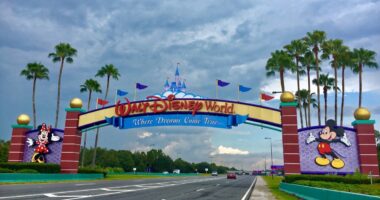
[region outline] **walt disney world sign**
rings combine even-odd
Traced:
[[[201,126],[219,128],[230,128],[246,121],[253,121],[267,124],[278,127],[281,127],[280,111],[276,109],[246,103],[214,99],[176,99],[174,95],[170,95],[166,98],[154,96],[148,96],[147,100],[131,102],[125,97],[125,104],[118,101],[115,105],[91,111],[80,115],[78,128],[82,130],[99,125],[111,125],[123,129],[144,127],[157,126]]]

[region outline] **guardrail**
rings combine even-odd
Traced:
[[[86,180],[103,179],[105,175],[101,174],[52,174],[30,173],[0,173],[0,183],[6,183],[27,182],[36,182],[57,181],[78,180]]]
[[[380,198],[380,197],[374,196],[355,193],[340,191],[326,189],[313,187],[294,184],[285,183],[281,183],[280,186],[280,190],[294,195],[303,199],[312,200],[316,200],[320,199],[327,200],[334,200],[338,199],[351,200],[379,200]]]

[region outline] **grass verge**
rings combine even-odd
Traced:
[[[314,181],[301,180],[293,182],[293,184],[296,184],[308,186],[322,188],[333,190],[345,191],[348,192],[359,193],[363,194],[380,196],[380,184],[371,184],[373,185],[367,184],[355,184],[339,183],[320,181]]]
[[[283,177],[274,176],[272,180],[272,177],[270,176],[262,176],[262,177],[265,181],[269,189],[275,198],[279,200],[297,200],[298,198],[285,192],[284,192],[279,189],[279,185],[281,182],[283,178]]]

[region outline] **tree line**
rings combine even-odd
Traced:
[[[350,69],[354,74],[358,74],[359,90],[358,107],[362,107],[362,73],[365,68],[378,68],[375,58],[377,54],[373,51],[362,48],[356,48],[352,49],[344,44],[343,40],[339,39],[327,39],[326,32],[319,30],[307,33],[305,37],[291,41],[290,44],[285,45],[282,50],[277,50],[271,53],[271,57],[267,61],[266,66],[267,76],[272,76],[278,73],[280,78],[281,91],[284,92],[285,88],[284,73],[288,71],[295,74],[297,79],[297,86],[296,97],[298,105],[301,127],[307,126],[311,126],[311,107],[318,109],[318,125],[321,126],[321,118],[320,88],[321,86],[324,98],[324,118],[327,122],[327,94],[329,90],[334,89],[334,118],[338,123],[338,92],[341,92],[340,119],[340,125],[343,126],[344,112],[345,84],[345,70]],[[334,72],[333,77],[328,74],[319,74],[322,72],[321,61],[328,61]],[[307,89],[303,88],[301,90],[300,76],[307,75]],[[314,93],[311,93],[311,82],[317,87],[317,95],[316,99],[313,97]],[[340,70],[341,85],[338,85],[339,80],[338,70]],[[315,71],[313,80],[311,73]]]
[[[171,172],[175,169],[180,169],[181,173],[206,173],[205,169],[207,168],[209,174],[212,171],[218,171],[218,173],[225,173],[229,170],[237,170],[234,168],[230,168],[222,166],[219,166],[214,163],[203,162],[197,163],[191,163],[186,161],[181,158],[178,158],[174,160],[168,155],[165,154],[162,150],[158,149],[152,149],[146,152],[139,152],[141,151],[132,152],[128,150],[115,150],[103,148],[98,147],[97,152],[97,166],[103,168],[110,167],[114,167],[123,168],[124,171],[128,172],[132,172],[135,167],[137,172],[159,172],[161,173],[165,171]],[[92,160],[88,157],[83,161],[85,166],[92,166]],[[93,153],[94,148],[86,149],[82,150],[81,153],[84,151],[89,154]]]

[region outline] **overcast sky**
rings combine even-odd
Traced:
[[[265,78],[265,65],[270,53],[316,29],[324,30],[331,39],[343,39],[345,44],[352,48],[365,48],[378,52],[376,59],[379,63],[380,41],[380,2],[363,0],[353,1],[319,1],[315,0],[305,1],[208,1],[202,0],[182,1],[55,1],[0,1],[0,139],[9,140],[11,135],[11,125],[16,123],[17,116],[23,112],[32,117],[32,107],[31,103],[32,87],[31,82],[18,75],[28,62],[40,62],[50,69],[50,80],[38,81],[36,98],[37,102],[37,123],[54,124],[57,83],[59,65],[51,61],[46,55],[54,51],[54,46],[61,42],[68,42],[79,51],[72,64],[66,64],[63,72],[60,120],[59,126],[63,128],[65,111],[71,98],[78,97],[86,102],[87,94],[79,93],[80,86],[86,79],[93,78],[99,68],[106,64],[113,64],[120,69],[121,76],[118,81],[111,80],[110,93],[111,97],[117,88],[133,92],[135,82],[140,82],[150,86],[138,94],[140,98],[162,91],[164,83],[167,77],[173,78],[177,61],[181,63],[180,70],[181,75],[187,82],[188,91],[206,97],[215,97],[215,78],[233,83],[219,91],[220,98],[236,100],[236,88],[239,83],[254,89],[248,93],[241,94],[240,100],[257,104],[260,89],[270,92],[281,90],[278,77]],[[263,167],[265,156],[269,157],[269,142],[264,137],[273,137],[275,164],[282,164],[282,149],[280,133],[245,125],[229,130],[191,127],[185,128],[168,127],[122,130],[107,127],[101,130],[100,139],[100,147],[134,150],[148,150],[152,148],[160,148],[173,157],[182,157],[189,161],[211,161],[227,165],[249,169]],[[380,108],[379,104],[380,86],[378,82],[380,71],[366,70],[363,80],[363,105],[373,113],[372,118],[380,122]],[[358,77],[348,71],[345,120],[347,127],[354,120],[352,116],[358,102]],[[294,74],[286,74],[286,90],[296,91],[296,83]],[[323,72],[333,74],[326,60],[323,64]],[[280,101],[274,100],[264,105],[277,108]],[[91,132],[88,143],[92,146],[95,140]],[[97,79],[104,87],[106,79]],[[306,78],[302,78],[302,86],[306,86]],[[333,102],[333,95],[329,94],[329,102]],[[104,97],[103,93],[93,97]],[[329,111],[329,117],[333,117],[333,113]],[[328,109],[333,110],[331,103]]]

